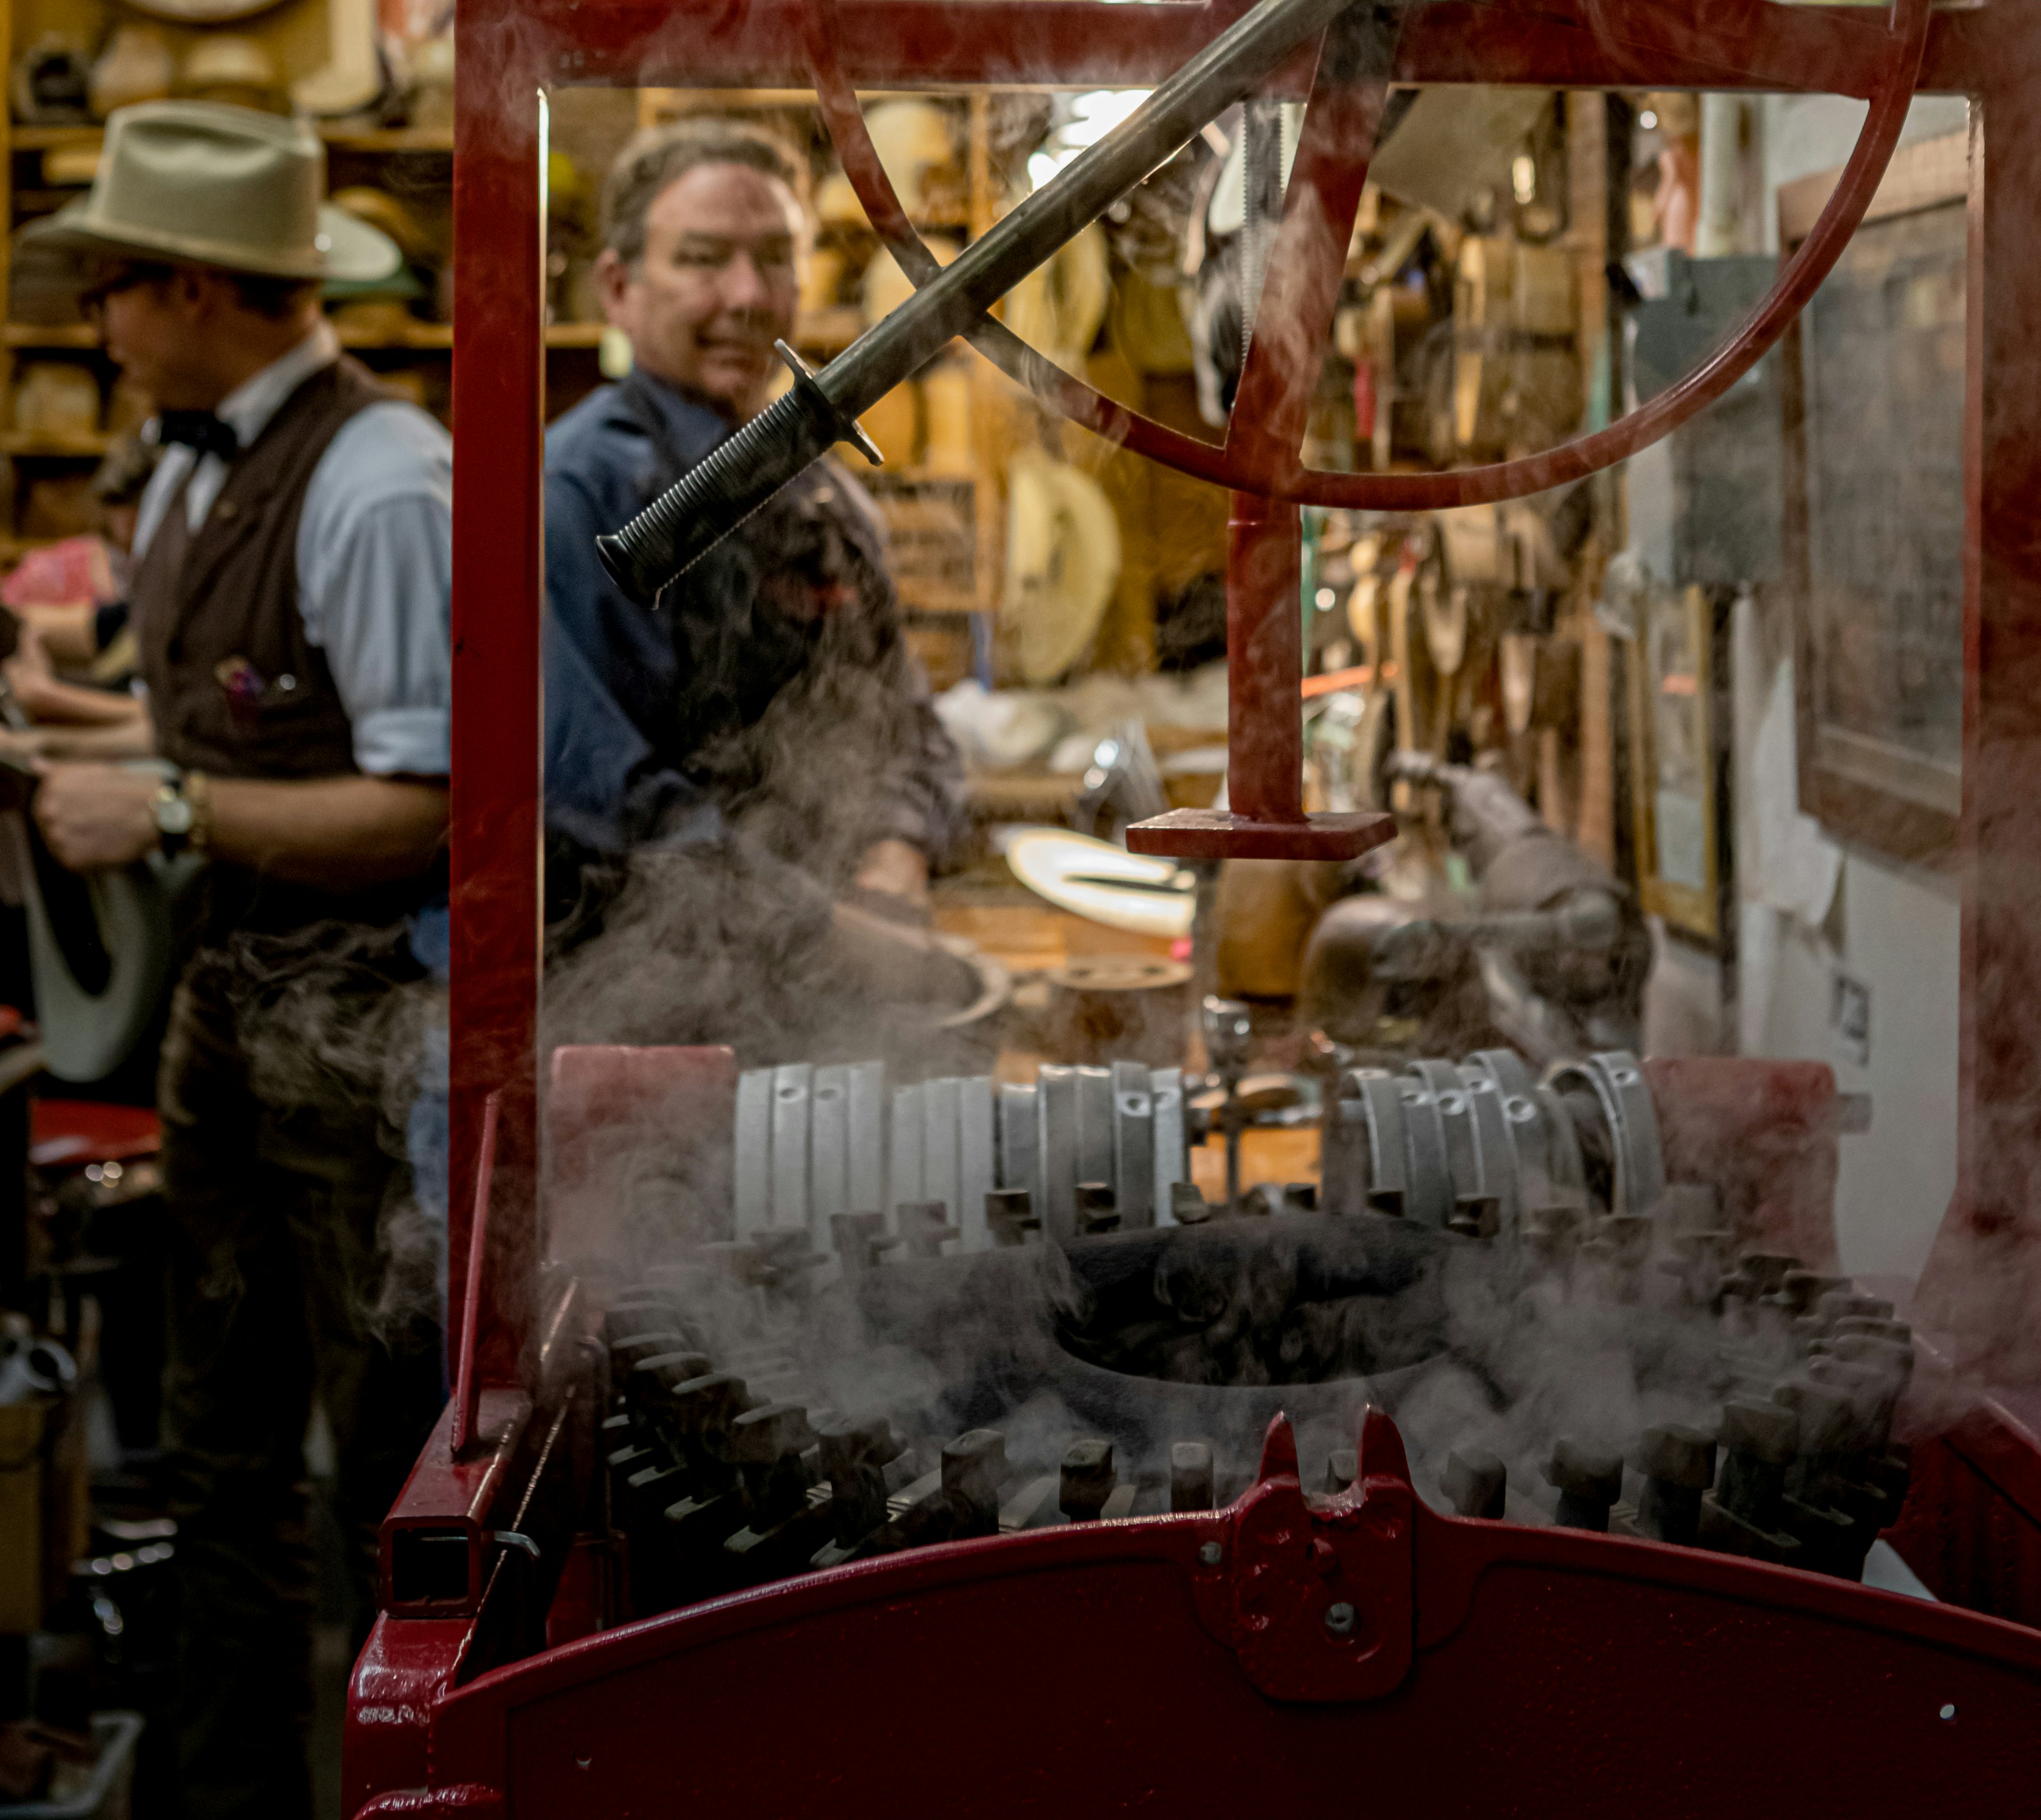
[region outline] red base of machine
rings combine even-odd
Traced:
[[[1223,1812],[1238,1803],[1350,1803],[1361,1787],[1440,1814],[1712,1815],[1740,1795],[1767,1814],[2025,1810],[2041,1738],[2041,1634],[2011,1624],[1780,1568],[1573,1531],[1444,1518],[1417,1501],[1394,1425],[1371,1414],[1353,1487],[1331,1498],[1304,1494],[1287,1423],[1272,1429],[1258,1482],[1225,1511],[1082,1525],[915,1551],[628,1626],[489,1671],[469,1654],[487,1624],[383,1618],[356,1669],[345,1776],[350,1814],[620,1815],[885,1811],[922,1796],[959,1813]]]
[[[1394,817],[1377,813],[1319,814],[1291,821],[1262,821],[1215,810],[1184,808],[1128,826],[1127,845],[1131,853],[1203,860],[1284,858],[1337,861],[1352,859],[1396,838]]]

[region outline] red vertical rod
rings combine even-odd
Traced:
[[[506,1150],[521,1154],[518,1134],[528,1135],[535,1101],[534,1040],[539,979],[543,253],[540,175],[540,100],[536,82],[514,74],[519,27],[515,0],[464,0],[458,14],[454,214],[456,327],[452,363],[455,441],[452,718],[450,1185],[477,1179],[486,1101],[501,1090]],[[470,1209],[449,1192],[449,1314],[466,1306]],[[498,1204],[498,1242],[523,1218],[517,1206]],[[448,1318],[449,1362],[461,1356],[460,1319]],[[484,1309],[484,1334],[498,1331]],[[481,1361],[500,1373],[502,1359]]]
[[[456,1459],[465,1452],[476,1432],[482,1376],[477,1367],[483,1288],[486,1280],[490,1215],[502,1101],[501,1093],[490,1093],[484,1103],[466,1268],[462,1318],[459,1326],[451,1448]]]
[[[1970,1364],[2000,1384],[2041,1380],[2041,1027],[2034,1010],[2041,993],[2041,126],[2031,103],[2041,78],[2041,38],[2034,6],[1995,4],[1962,18],[1951,70],[1932,72],[1983,90],[1972,113],[1965,475],[1967,499],[1964,738],[1959,864],[1963,890],[1959,1076],[1959,1162],[1956,1192],[1920,1283],[1923,1319],[1957,1336]]]
[[[1300,510],[1295,505],[1238,492],[1231,494],[1227,592],[1229,702],[1228,806],[1233,814],[1254,820],[1294,823],[1301,819],[1302,712],[1299,685],[1302,672]]]

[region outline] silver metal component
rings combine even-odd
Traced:
[[[1444,1121],[1436,1097],[1420,1079],[1406,1077],[1398,1084],[1407,1166],[1406,1214],[1419,1223],[1443,1230],[1453,1212],[1454,1185]]]
[[[1513,1049],[1497,1048],[1475,1051],[1467,1058],[1467,1066],[1480,1068],[1492,1078],[1505,1097],[1529,1098],[1537,1083],[1528,1064]]]
[[[1410,1172],[1401,1086],[1386,1070],[1353,1070],[1348,1078],[1359,1082],[1368,1152],[1368,1178],[1364,1183],[1365,1204],[1360,1210],[1401,1215],[1409,1211]]]
[[[1504,1096],[1492,1074],[1478,1066],[1463,1066],[1459,1070],[1479,1153],[1482,1193],[1496,1197],[1501,1232],[1513,1237],[1518,1227],[1524,1205],[1517,1149],[1505,1112]]]
[[[1081,1066],[1076,1067],[1078,1119],[1077,1181],[1115,1182],[1113,1170],[1113,1101],[1112,1071],[1105,1067]]]
[[[1452,1198],[1489,1192],[1482,1179],[1481,1158],[1467,1094],[1459,1070],[1448,1061],[1422,1058],[1410,1063],[1405,1071],[1423,1082],[1437,1111],[1439,1125],[1444,1138],[1447,1165],[1451,1175]]]
[[[774,1070],[773,1087],[771,1224],[776,1230],[809,1226],[809,1177],[812,1070],[808,1063],[785,1064]]]
[[[1548,1075],[1547,1085],[1556,1089],[1571,1079],[1585,1085],[1598,1101],[1611,1134],[1616,1164],[1612,1214],[1647,1215],[1664,1191],[1665,1179],[1662,1150],[1654,1105],[1640,1063],[1627,1051],[1604,1051],[1591,1055],[1585,1063],[1562,1064]]]
[[[947,1224],[958,1226],[961,1195],[959,1165],[959,1081],[955,1077],[930,1081],[922,1086],[924,1140],[922,1199],[929,1202],[940,1202],[944,1208]]]
[[[1322,1210],[1344,1216],[1367,1211],[1365,1196],[1371,1178],[1366,1128],[1366,1108],[1354,1070],[1342,1074],[1325,1096],[1322,1111],[1320,1164]]]
[[[847,1198],[849,1211],[880,1211],[887,1207],[885,1168],[887,1107],[884,1063],[875,1061],[853,1064],[849,1069]]]
[[[1217,1566],[1223,1559],[1223,1546],[1217,1541],[1208,1541],[1200,1545],[1197,1554],[1201,1564],[1208,1566]]]
[[[1113,1063],[1111,1072],[1114,1109],[1112,1177],[1121,1230],[1151,1227],[1158,1222],[1154,1183],[1155,1163],[1152,1084],[1150,1070],[1142,1063],[1123,1060]]]
[[[1350,1602],[1339,1601],[1329,1605],[1324,1615],[1324,1624],[1328,1632],[1334,1635],[1343,1636],[1352,1634],[1357,1623],[1356,1608]]]
[[[986,1197],[995,1185],[993,1083],[989,1076],[963,1078],[957,1083],[959,1205],[952,1215],[961,1232],[958,1249],[967,1253],[987,1250],[991,1243],[986,1215]]]
[[[513,1530],[497,1530],[490,1532],[490,1539],[494,1543],[522,1551],[535,1561],[541,1559],[541,1551],[536,1540],[528,1535]]]
[[[1038,1070],[1037,1083],[1040,1134],[1040,1196],[1038,1208],[1045,1239],[1066,1246],[1074,1238],[1075,1229],[1075,1188],[1078,1176],[1078,1086],[1076,1070],[1070,1066],[1045,1065]]]
[[[1583,1206],[1587,1198],[1585,1163],[1580,1151],[1577,1134],[1557,1093],[1549,1087],[1539,1086],[1532,1097],[1541,1113],[1548,1146],[1548,1179],[1554,1200]]]
[[[830,1215],[853,1211],[849,1193],[849,1068],[839,1065],[818,1068],[814,1075],[811,1147],[810,1189],[811,1229],[818,1249],[826,1252],[831,1247]]]
[[[1032,1084],[1001,1083],[998,1096],[998,1186],[1026,1190],[1038,1213],[1041,1199],[1041,1147],[1037,1088]]]
[[[923,1108],[923,1089],[917,1085],[896,1088],[892,1097],[892,1129],[890,1150],[891,1173],[884,1207],[889,1231],[897,1230],[897,1208],[902,1204],[924,1200],[924,1159],[925,1147]]]
[[[885,463],[883,452],[855,417],[845,414],[841,423],[845,437],[873,467],[882,466]],[[803,383],[818,386],[819,381],[815,369],[784,340],[776,340],[773,349],[792,372],[797,386]]]
[[[1238,275],[1241,319],[1241,359],[1244,370],[1267,274],[1268,264],[1282,216],[1284,184],[1284,159],[1286,121],[1282,102],[1253,97],[1242,105],[1244,212]]]
[[[1171,1191],[1173,1184],[1189,1179],[1183,1112],[1182,1074],[1180,1068],[1154,1070],[1150,1077],[1153,1102],[1154,1189],[1156,1224],[1175,1224]]]
[[[769,1069],[744,1071],[738,1078],[734,1131],[734,1231],[738,1237],[765,1228],[771,1223],[771,1147],[773,1070]]]

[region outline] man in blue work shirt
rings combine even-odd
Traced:
[[[556,861],[565,848],[582,864],[552,869],[553,910],[566,909],[562,879],[585,880],[588,861],[655,844],[712,856],[721,924],[751,935],[767,930],[775,954],[841,918],[845,902],[924,909],[929,863],[948,846],[960,818],[961,767],[904,639],[875,508],[842,467],[825,460],[789,487],[650,609],[629,601],[601,568],[594,540],[628,520],[766,403],[780,366],[773,344],[794,334],[806,224],[794,163],[776,141],[737,122],[699,118],[639,136],[620,154],[605,186],[600,278],[609,320],[630,338],[633,370],[569,411],[549,431],[546,472],[547,822]],[[753,899],[760,918],[731,914],[731,897]]]

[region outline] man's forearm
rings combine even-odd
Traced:
[[[144,759],[154,755],[153,728],[146,714],[102,725],[55,726],[40,727],[28,736],[44,756],[54,759],[102,761],[110,762]]]
[[[17,693],[23,704],[34,720],[46,724],[100,727],[146,722],[147,715],[143,704],[133,696],[54,680]]]
[[[425,869],[447,837],[448,792],[440,782],[363,776],[299,781],[208,779],[211,816],[207,849],[218,860],[246,866],[288,882],[347,891],[410,877]]]

